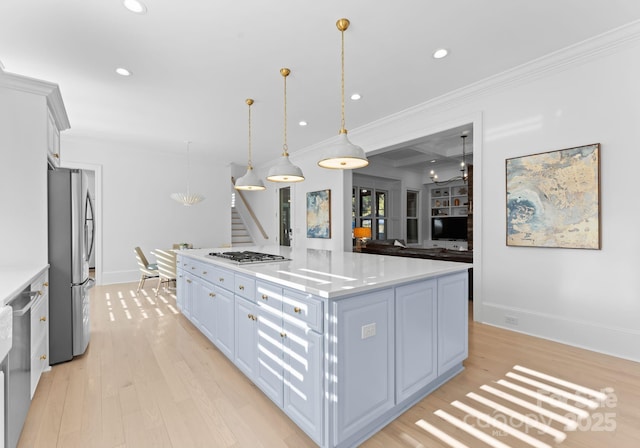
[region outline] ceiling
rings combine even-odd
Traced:
[[[340,34],[334,22],[344,16],[352,22],[345,34],[345,94],[361,93],[360,101],[346,100],[346,127],[351,130],[640,18],[639,0],[539,0],[534,2],[513,0],[398,0],[394,1],[346,0],[146,0],[147,14],[134,14],[123,7],[121,0],[1,0],[0,5],[0,59],[6,71],[59,83],[71,124],[62,141],[102,139],[115,145],[158,151],[185,151],[184,141],[191,140],[191,153],[207,153],[226,163],[247,164],[248,112],[245,98],[252,98],[252,140],[254,165],[278,158],[283,144],[284,99],[281,66],[292,69],[287,81],[287,138],[290,152],[336,137],[340,124]],[[410,157],[435,157],[437,144],[426,141],[405,151]],[[443,46],[451,52],[445,59],[435,60],[432,53]],[[129,69],[133,76],[122,77],[114,73],[117,66]],[[305,128],[297,125],[302,119],[309,123]]]

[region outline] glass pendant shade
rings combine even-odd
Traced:
[[[318,162],[318,165],[324,168],[335,169],[355,169],[367,166],[369,162],[362,148],[350,142],[345,131],[340,133],[338,141],[333,144],[331,148],[323,152],[324,158]]]
[[[265,190],[266,188],[263,183],[256,175],[253,170],[253,166],[249,166],[245,175],[241,177],[236,180],[234,188],[238,190],[247,190],[256,191]]]
[[[270,168],[266,179],[273,182],[278,182],[287,183],[304,181],[304,176],[301,169],[292,163],[289,159],[287,140],[287,98],[286,79],[291,71],[287,68],[281,68],[280,72],[284,80],[284,137],[283,152],[277,163]]]
[[[181,203],[185,206],[189,206],[197,204],[205,199],[202,195],[198,193],[194,193],[190,192],[189,183],[188,183],[190,176],[190,170],[189,149],[190,141],[186,141],[187,147],[187,186],[186,193],[173,193],[170,195],[171,199]]]

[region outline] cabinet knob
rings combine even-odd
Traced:
[[[43,294],[41,290],[40,289],[37,293],[38,296],[41,296]]]
[[[219,280],[219,282],[224,282],[224,278],[222,277],[220,277]]]
[[[192,266],[191,269],[194,270],[197,268],[194,266]]]
[[[54,153],[53,156],[56,160],[57,159],[61,156],[57,153]]]
[[[262,299],[266,301],[268,300],[268,296],[264,294],[261,296]]]
[[[202,273],[203,275],[207,275],[207,271],[203,271]]]
[[[43,285],[44,287],[48,287],[49,286],[49,282],[44,282]]]
[[[42,316],[40,319],[41,322],[45,322],[47,319],[47,317],[46,316]]]
[[[47,355],[45,354],[40,356],[40,360],[45,360],[47,359]]]
[[[217,295],[215,293],[211,292],[209,294],[210,297],[214,297]]]
[[[186,281],[187,283],[191,283],[193,282],[189,279],[187,279]]]
[[[285,334],[287,333],[281,332],[280,334],[281,338],[286,338],[287,335]]]
[[[246,289],[245,288],[243,285],[239,285],[239,289],[242,290]]]
[[[253,314],[248,314],[248,318],[254,321],[257,319]]]
[[[301,311],[301,308],[297,307],[294,307],[294,312],[297,313],[301,313],[302,309]]]

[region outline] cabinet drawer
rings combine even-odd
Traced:
[[[282,311],[282,288],[272,284],[260,281],[256,281],[255,302],[262,307],[267,308],[270,312],[280,314]]]
[[[37,298],[31,310],[31,340],[32,356],[37,350],[37,346],[48,334],[48,295],[44,295]]]
[[[292,291],[284,290],[283,295],[283,315],[286,322],[301,326],[308,326],[313,330],[319,332],[323,332],[323,302],[314,298],[309,294],[298,293]]]
[[[234,292],[239,295],[251,301],[255,301],[255,292],[256,288],[255,283],[255,279],[249,276],[239,274],[235,274],[234,279],[234,286],[235,284]]]
[[[210,273],[210,281],[216,285],[229,291],[233,291],[235,287],[234,284],[234,276],[233,272],[223,269],[217,268],[209,269]]]

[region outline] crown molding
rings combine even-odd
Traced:
[[[60,131],[71,128],[59,87],[57,84],[52,83],[4,71],[1,67],[0,70],[0,87],[3,87],[47,97],[47,104]]]
[[[356,140],[360,137],[366,140],[368,135],[375,134],[379,136],[387,134],[390,126],[396,127],[400,123],[408,122],[415,115],[433,114],[435,108],[449,109],[483,96],[498,93],[502,90],[529,83],[537,79],[552,75],[606,55],[621,51],[640,40],[640,20],[630,23],[520,65],[508,70],[427,101],[359,127],[349,131],[349,135]],[[298,151],[296,156],[319,150],[331,144],[338,137],[333,137]],[[368,152],[383,147],[377,144],[375,148],[369,148]]]

